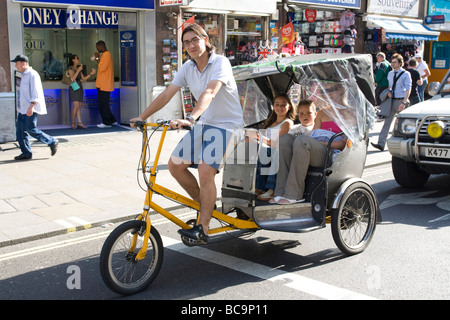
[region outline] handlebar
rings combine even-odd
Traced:
[[[169,126],[172,120],[165,120],[159,119],[155,122],[157,123],[148,123],[144,121],[130,121],[130,123],[134,123],[135,127],[140,131],[144,131],[144,127],[157,127]],[[183,126],[182,129],[190,130],[193,128],[190,126]]]

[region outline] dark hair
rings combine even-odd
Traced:
[[[417,65],[417,62],[415,58],[413,58],[409,60],[409,66],[414,67]]]
[[[181,38],[182,42],[185,34],[186,33],[191,31],[197,34],[198,36],[206,39],[208,36],[206,32],[202,27],[197,24],[193,23],[195,24],[190,24],[186,26],[182,33]],[[208,40],[208,42],[206,45],[206,49],[208,53],[209,54],[216,49],[215,48]]]
[[[288,119],[295,120],[296,115],[296,111],[290,98],[287,93],[283,93],[276,95],[273,99],[274,102],[276,98],[281,97],[285,99],[288,103],[290,107],[286,115],[287,120]],[[263,128],[265,129],[267,128],[276,121],[277,117],[277,116],[274,110],[272,110],[272,112],[264,123]]]
[[[79,56],[75,54],[71,54],[69,58],[68,64],[68,68],[69,67],[74,65],[73,60],[75,57],[79,58]]]
[[[100,41],[96,42],[96,45],[102,46],[106,48],[106,43],[102,40],[98,40]]]

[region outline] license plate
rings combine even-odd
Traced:
[[[436,148],[425,148],[425,156],[428,157],[441,158],[445,158],[450,159],[450,149]]]

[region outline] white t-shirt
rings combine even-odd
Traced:
[[[425,70],[429,69],[427,63],[424,61],[423,61],[417,65],[416,70],[420,72],[421,77],[425,74]],[[427,80],[428,78],[427,76],[426,78],[422,78],[423,81]]]
[[[229,130],[238,129],[243,128],[243,114],[241,105],[239,101],[238,91],[229,60],[226,57],[218,55],[212,52],[207,65],[202,72],[199,71],[195,62],[190,60],[184,64],[176,74],[172,83],[179,87],[188,87],[197,101],[211,80],[220,80],[223,84],[214,98],[208,107],[201,116],[199,124],[205,124]]]

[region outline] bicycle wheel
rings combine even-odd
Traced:
[[[124,223],[118,226],[108,237],[105,241],[100,256],[100,270],[102,278],[105,283],[111,290],[120,294],[127,295],[134,294],[147,288],[157,275],[161,267],[163,259],[163,244],[160,235],[154,227],[151,227],[146,255],[144,259],[140,261],[135,261],[135,258],[143,244],[146,225],[144,221],[133,220]],[[133,252],[129,252],[132,245],[133,236],[138,232],[137,243]]]
[[[349,186],[345,191],[338,209],[334,209],[331,213],[331,225],[333,238],[335,243],[342,252],[348,255],[353,255],[364,251],[372,239],[376,224],[377,202],[376,197],[372,189],[364,183],[357,182]]]

